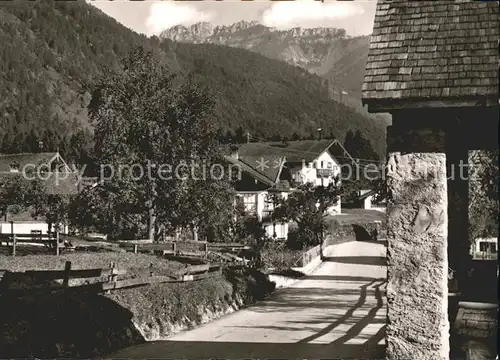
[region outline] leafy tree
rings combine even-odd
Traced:
[[[344,148],[350,153],[353,158],[365,159],[374,160],[379,160],[379,156],[373,149],[369,141],[368,141],[358,129],[354,134],[350,129],[346,134],[344,142]]]
[[[296,191],[292,192],[286,199],[280,199],[273,216],[275,220],[288,221],[292,221],[297,223],[299,237],[298,244],[300,247],[321,245],[323,241],[323,234],[325,227],[325,218],[327,214],[327,210],[337,202],[340,194],[340,189],[334,182],[326,187],[320,186],[316,187],[309,183],[299,187]]]
[[[29,189],[30,191],[29,183],[20,175],[18,176],[0,176],[0,217],[6,219],[8,214],[9,213],[16,214],[23,210],[28,206],[29,198]]]
[[[235,139],[233,140],[237,143],[245,143],[246,141],[246,133],[243,129],[242,127],[238,127],[235,134]]]
[[[174,72],[182,74],[193,73],[193,82],[215,92],[216,114],[214,121],[220,128],[236,130],[239,126],[249,130],[253,136],[264,137],[270,134],[289,136],[296,131],[301,137],[321,125],[326,134],[332,130],[338,138],[343,138],[348,129],[358,129],[379,150],[385,145],[385,129],[368,117],[336,101],[332,101],[322,78],[277,60],[273,60],[249,51],[210,44],[183,44],[157,38],[149,39],[130,30],[85,2],[5,2],[0,2],[2,17],[0,24],[0,61],[4,66],[0,67],[0,113],[2,118],[1,129],[4,134],[0,152],[29,152],[38,141],[44,141],[46,151],[54,151],[58,147],[68,153],[70,138],[79,130],[88,126],[88,116],[85,110],[89,95],[82,84],[92,83],[109,69],[116,70],[120,68],[120,59],[138,46],[155,49],[161,53],[160,57]],[[32,129],[38,131],[40,139],[25,141]],[[52,136],[46,131],[51,129],[59,136]],[[78,120],[78,126],[72,126],[75,116]]]
[[[207,241],[214,242],[223,242],[231,240],[231,227],[234,215],[233,202],[235,194],[233,189],[227,180],[206,179],[202,180],[198,180],[194,177],[187,180],[181,197],[182,203],[179,208],[179,214],[176,218],[175,224],[182,227],[186,227],[191,229],[195,241],[197,241],[200,233]]]
[[[267,235],[262,221],[254,214],[249,214],[245,212],[244,206],[241,198],[237,198],[235,206],[236,221],[234,222],[233,236],[236,242],[248,244],[252,246],[252,253],[247,254],[255,258],[256,266],[259,267],[263,265],[262,251],[270,240]]]
[[[99,81],[92,93],[92,99],[89,105],[89,112],[95,128],[95,155],[98,162],[107,170],[109,179],[102,184],[104,191],[114,193],[115,206],[130,214],[147,214],[147,236],[152,239],[157,235],[160,227],[157,220],[168,229],[189,225],[196,235],[203,221],[210,220],[222,209],[223,198],[227,199],[227,193],[222,180],[213,181],[204,177],[200,179],[203,169],[210,169],[220,158],[216,138],[217,129],[213,120],[213,103],[207,95],[199,90],[191,80],[184,81],[171,73],[156,54],[139,48],[124,60],[123,71],[109,73]]]
[[[498,184],[499,180],[498,167],[498,150],[494,151],[475,151],[471,157],[472,166],[470,170],[469,197],[469,240],[473,243],[477,238],[498,236],[498,211],[499,207],[498,194]]]
[[[32,214],[34,218],[41,219],[48,224],[48,229],[54,229],[58,231],[62,231],[61,225],[69,223],[69,208],[72,201],[72,196],[67,194],[54,194],[46,193],[42,188],[40,191],[36,190],[35,196],[31,199],[32,203]]]
[[[298,134],[294,132],[291,137],[291,141],[296,141],[301,140],[301,136]]]

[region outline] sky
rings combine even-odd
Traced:
[[[324,27],[345,28],[348,35],[355,36],[370,34],[373,26],[376,4],[376,0],[354,1],[338,1],[326,0],[322,3],[313,0],[279,1],[176,1],[166,0],[162,1],[86,0],[127,27],[149,36],[158,34],[162,31],[176,25],[190,25],[203,21],[211,22],[216,25],[228,25],[242,20],[249,21],[257,21],[267,26],[283,29],[289,29],[295,27]]]

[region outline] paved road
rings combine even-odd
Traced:
[[[311,275],[276,293],[268,300],[226,316],[196,329],[178,334],[165,341],[153,342],[125,349],[114,355],[113,358],[212,359],[263,359],[267,358],[296,359],[328,358],[333,359],[381,359],[385,358],[384,336],[386,316],[385,295],[386,270],[385,263],[386,248],[383,243],[349,242],[327,250],[328,259]]]

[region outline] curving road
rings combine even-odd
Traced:
[[[153,342],[125,349],[116,354],[112,358],[147,359],[263,359],[267,358],[296,359],[328,358],[333,359],[385,359],[385,329],[386,317],[385,294],[386,270],[386,248],[384,242],[349,242],[328,248],[326,253],[328,257],[314,273],[294,283],[291,287],[278,291],[268,300],[226,316],[193,330],[177,334],[166,341]]]

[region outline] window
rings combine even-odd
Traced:
[[[327,168],[330,169],[334,168],[333,167],[333,163],[332,162],[328,162],[327,164]]]
[[[480,250],[481,252],[485,252],[488,251],[489,246],[488,242],[480,242]]]
[[[495,243],[490,243],[490,252],[493,253],[497,253],[497,244]]]
[[[244,207],[246,212],[251,213],[255,213],[257,209],[256,208],[256,195],[254,194],[245,194],[241,197],[243,197],[243,201]]]
[[[10,166],[10,171],[13,172],[19,172],[19,167],[20,167],[19,163],[15,162],[17,163],[11,163]]]
[[[317,163],[315,160],[313,163],[313,168],[317,168]]]
[[[322,160],[320,163],[320,168],[323,169],[324,167],[324,163]]]
[[[266,216],[270,216],[274,209],[274,205],[272,199],[270,198],[266,198],[264,201],[263,215]]]

